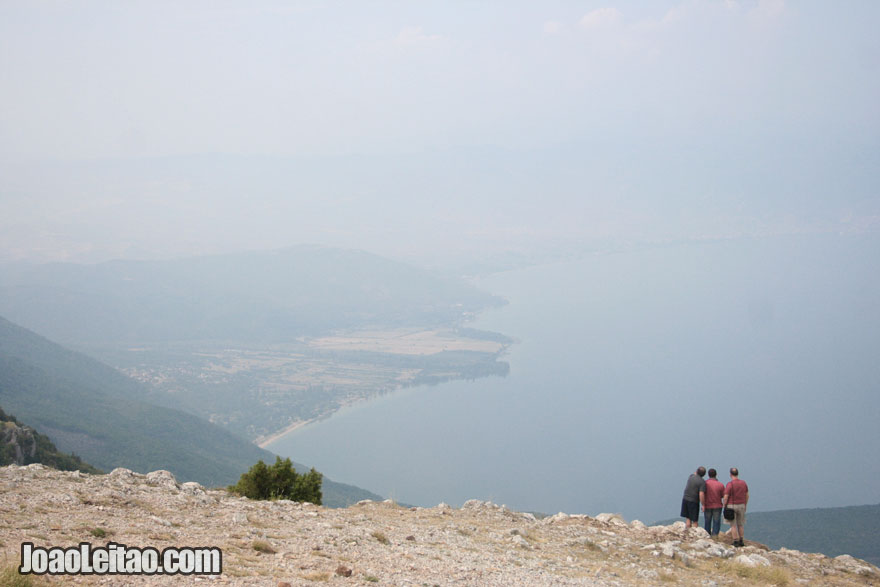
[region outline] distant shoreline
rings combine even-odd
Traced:
[[[453,327],[429,329],[401,328],[386,330],[375,329],[371,330],[351,331],[308,341],[308,346],[331,352],[362,352],[391,357],[429,357],[447,352],[456,353],[480,353],[492,356],[492,363],[487,367],[480,361],[477,365],[455,364],[432,369],[429,365],[421,366],[403,377],[398,376],[391,386],[376,389],[371,393],[348,397],[311,418],[297,420],[286,426],[253,439],[254,444],[264,449],[297,429],[332,417],[344,408],[411,387],[496,375],[505,376],[509,367],[505,362],[502,367],[495,367],[498,358],[504,355],[515,340],[503,334],[458,326]]]
[[[267,445],[271,444],[291,432],[295,430],[317,421],[319,419],[311,419],[309,420],[299,420],[282,429],[268,435],[259,438],[254,441],[256,445],[266,450]]]

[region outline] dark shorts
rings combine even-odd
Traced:
[[[693,502],[682,499],[681,512],[681,516],[690,520],[694,522],[698,522],[699,518],[700,508],[700,502]]]

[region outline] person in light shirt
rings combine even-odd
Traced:
[[[732,526],[730,532],[734,539],[734,546],[744,546],[744,529],[746,514],[746,509],[749,498],[749,491],[748,486],[745,481],[739,479],[739,470],[735,467],[730,468],[730,482],[726,485],[723,498],[723,505],[732,508],[735,514],[734,519],[727,522]]]

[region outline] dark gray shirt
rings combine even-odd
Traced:
[[[705,481],[695,473],[693,473],[688,478],[683,497],[685,501],[694,502],[700,502],[699,494],[701,492],[705,493],[706,487]]]

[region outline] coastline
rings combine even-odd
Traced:
[[[390,337],[388,331],[364,331],[311,341],[309,345],[337,351],[362,351],[369,346],[373,352],[389,356],[427,356],[447,351],[490,354],[494,366],[516,340],[499,333],[467,329],[467,334],[461,335],[457,326],[455,329],[396,329]],[[282,428],[256,438],[253,442],[261,448],[266,449],[292,432],[308,425],[331,418],[341,410],[383,396],[421,385],[433,385],[450,381],[463,380],[489,376],[506,375],[510,367],[504,362],[500,368],[487,366],[481,361],[477,369],[468,372],[465,365],[457,365],[447,372],[436,371],[423,367],[404,377],[398,377],[394,386],[376,389],[363,395],[349,396],[315,417],[297,420]],[[394,340],[395,348],[376,348]],[[404,346],[399,344],[402,339],[407,341]],[[419,339],[416,344],[411,343],[412,339]]]
[[[369,401],[384,393],[368,396],[346,399],[334,408],[316,417],[310,419],[298,420],[283,428],[254,440],[254,444],[269,451],[268,446],[280,440],[292,432],[308,425],[328,419],[340,411],[346,408],[360,403]],[[390,390],[385,393],[392,393],[405,388],[406,386],[401,384]]]
[[[317,421],[319,419],[310,419],[308,420],[299,420],[282,429],[265,436],[263,436],[255,440],[254,443],[261,448],[266,449],[267,446],[280,439],[287,434],[295,430]]]

